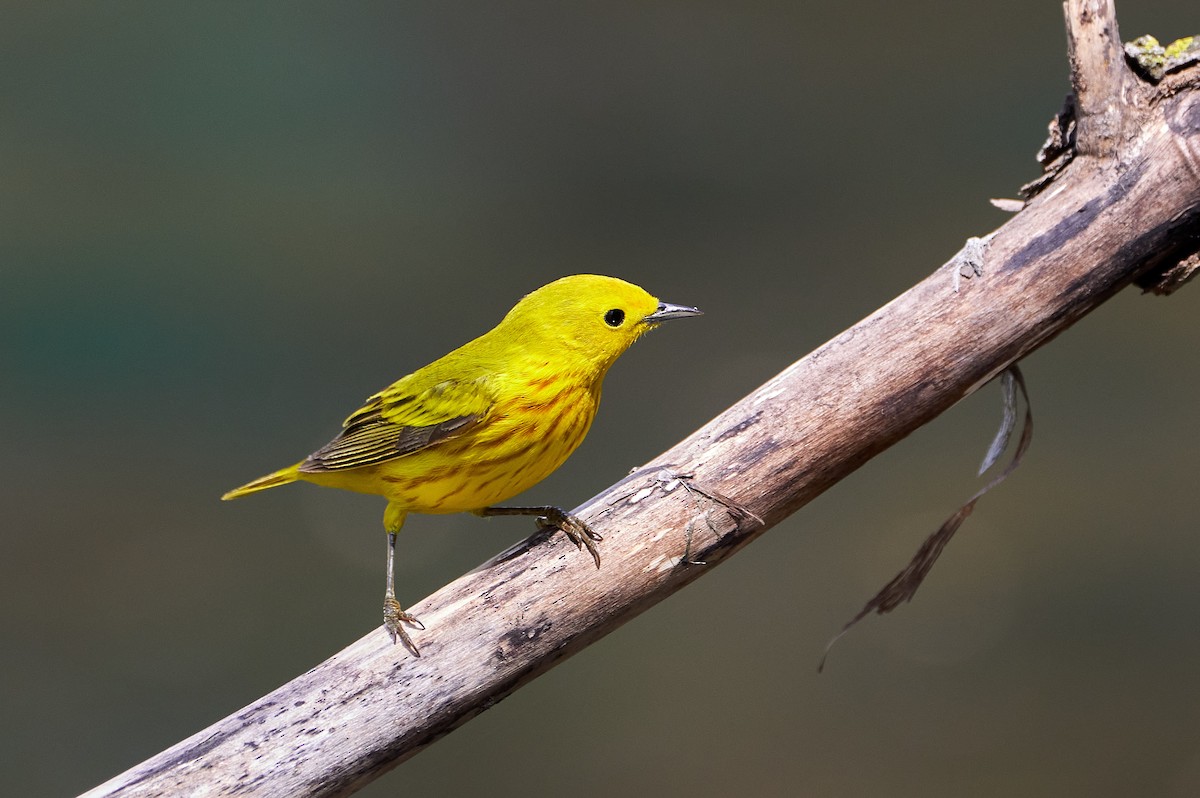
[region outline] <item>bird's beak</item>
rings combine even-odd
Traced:
[[[702,312],[698,308],[662,302],[660,302],[655,312],[651,313],[643,319],[644,322],[654,324],[665,320],[693,316],[702,315]]]

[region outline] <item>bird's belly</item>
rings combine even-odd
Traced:
[[[473,511],[502,502],[526,490],[544,479],[561,465],[582,441],[590,425],[594,411],[564,414],[544,429],[499,423],[446,442],[442,445],[367,467],[301,475],[304,479],[327,486],[380,495],[412,512],[437,514]]]
[[[380,480],[386,484],[385,496],[414,512],[431,513],[450,513],[476,510],[502,502],[526,490],[545,478],[563,462],[570,452],[565,450],[558,457],[519,458],[497,466],[474,466],[469,464],[458,468],[452,467],[443,473],[414,476],[396,472],[385,465],[381,468]]]

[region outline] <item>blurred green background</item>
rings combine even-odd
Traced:
[[[6,3],[0,31],[0,204],[0,492],[0,750],[8,795],[69,795],[91,787],[278,686],[377,626],[384,548],[380,500],[302,485],[223,505],[221,492],[310,452],[368,394],[490,327],[521,294],[568,272],[613,273],[708,315],[649,337],[614,368],[592,437],[565,467],[526,498],[575,505],[669,446],[782,368],[905,289],[1006,217],[988,204],[1037,174],[1033,156],[1068,87],[1060,4],[1048,0],[979,4],[897,3]],[[921,540],[979,484],[971,475],[1000,417],[999,390],[990,386],[857,472],[728,563],[379,780],[361,794],[886,796],[1195,795],[1200,789],[1200,546],[1196,487],[1199,287],[1164,300],[1126,291],[1024,362],[1039,427],[1025,467],[979,506],[911,606],[862,624],[835,648],[824,676],[814,672],[825,641],[906,562]],[[400,598],[408,605],[531,531],[527,521],[415,517],[401,545]],[[1200,33],[1192,1],[1121,3],[1122,36]]]

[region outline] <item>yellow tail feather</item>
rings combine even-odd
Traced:
[[[299,463],[254,480],[242,486],[229,491],[222,496],[222,500],[231,500],[252,493],[290,483],[298,480]]]

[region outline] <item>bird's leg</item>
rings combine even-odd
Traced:
[[[420,652],[403,626],[406,623],[422,630],[426,627],[411,613],[404,611],[396,598],[394,584],[394,566],[396,537],[404,522],[405,512],[396,508],[394,504],[389,504],[385,513],[385,527],[387,531],[386,586],[383,610],[385,627],[392,638],[393,643],[402,642],[416,656],[420,657]]]
[[[553,506],[531,506],[529,507],[486,507],[476,512],[479,516],[530,515],[537,516],[538,530],[559,530],[580,549],[586,548],[593,558],[597,568],[600,568],[600,556],[594,542],[602,540],[602,536],[594,531],[582,520],[559,507]]]

